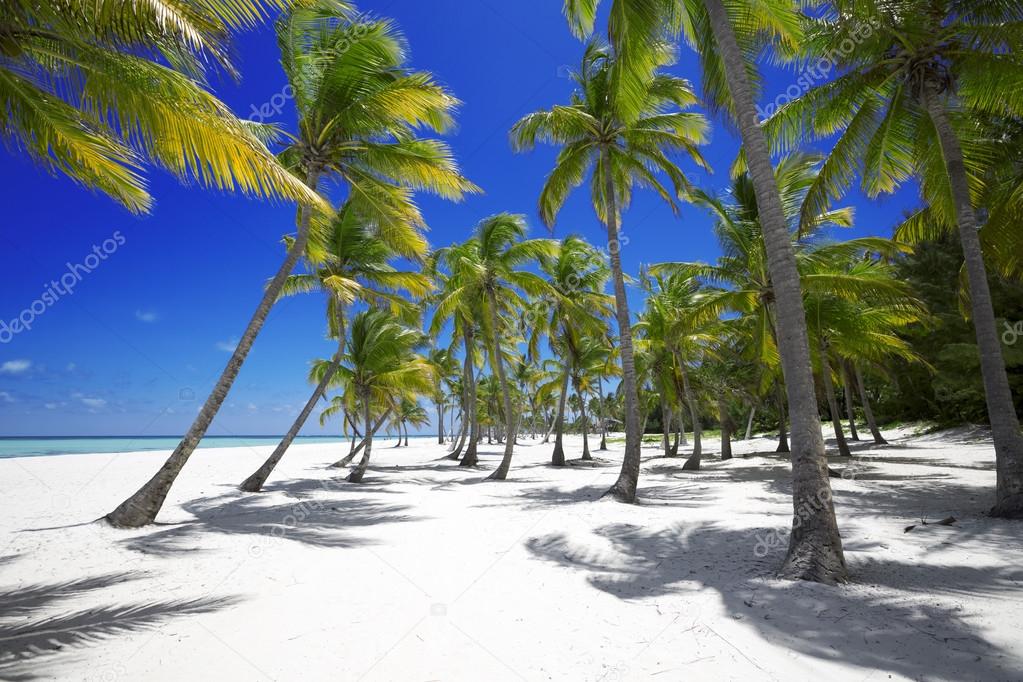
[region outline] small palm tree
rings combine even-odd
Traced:
[[[281,441],[265,462],[239,486],[242,491],[258,492],[288,449],[321,398],[341,363],[346,336],[346,310],[355,302],[364,302],[388,308],[395,314],[409,319],[417,316],[418,310],[398,292],[403,291],[415,297],[422,297],[430,291],[432,285],[428,277],[420,273],[397,270],[388,263],[398,254],[394,244],[390,244],[366,227],[366,218],[360,214],[356,202],[347,202],[334,217],[325,234],[316,233],[307,251],[307,259],[315,272],[292,275],[285,283],[281,295],[291,295],[318,290],[326,295],[326,313],[329,336],[338,340],[338,349],[332,361],[315,374],[317,383],[312,394]]]
[[[370,461],[373,437],[380,424],[374,419],[379,414],[398,413],[404,400],[414,401],[418,396],[427,395],[433,390],[434,370],[428,361],[415,351],[423,342],[423,335],[418,331],[400,324],[386,311],[371,309],[355,316],[347,346],[346,360],[338,371],[337,382],[343,389],[343,401],[349,413],[355,413],[361,408],[365,439],[365,444],[360,462],[351,472],[346,480],[357,483],[362,481]]]
[[[663,73],[631,84],[640,90],[632,91],[615,75],[626,69],[631,49],[617,50],[594,41],[587,46],[580,70],[574,76],[578,88],[569,104],[531,114],[519,121],[512,130],[512,142],[515,150],[531,149],[542,141],[561,146],[555,167],[545,182],[539,201],[540,216],[551,227],[569,194],[591,175],[592,202],[598,216],[606,227],[616,306],[625,407],[626,447],[621,476],[608,493],[625,502],[635,502],[642,440],[630,316],[620,255],[620,218],[628,206],[635,186],[652,188],[676,211],[676,199],[690,185],[673,158],[683,155],[705,165],[696,147],[706,139],[707,123],[702,115],[683,110],[697,101],[689,82]],[[655,65],[664,66],[671,62],[671,51],[660,43]]]
[[[613,299],[604,292],[610,274],[603,255],[581,237],[569,234],[561,243],[557,255],[541,262],[541,270],[547,277],[550,287],[550,294],[537,300],[531,310],[529,354],[535,358],[537,354],[537,343],[541,335],[546,334],[553,352],[562,362],[558,409],[555,425],[555,444],[551,459],[554,466],[565,466],[565,457],[563,443],[564,416],[569,384],[585,338],[607,336],[607,319],[611,316]]]
[[[525,265],[551,257],[557,252],[557,242],[547,239],[525,239],[528,229],[523,215],[499,214],[482,220],[477,226],[473,238],[462,244],[439,250],[436,258],[449,269],[449,291],[438,301],[433,324],[435,328],[456,313],[468,318],[475,315],[489,342],[490,363],[499,382],[504,420],[505,450],[500,466],[487,478],[491,480],[506,480],[513,454],[518,420],[512,404],[511,385],[505,370],[505,350],[500,338],[510,331],[508,319],[517,317],[513,312],[526,306],[517,290],[533,296],[550,294],[550,285],[537,274],[521,269]]]

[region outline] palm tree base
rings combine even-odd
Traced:
[[[794,535],[790,545],[788,554],[778,576],[790,580],[802,580],[830,585],[837,585],[848,581],[848,574],[841,548],[836,549],[829,544],[828,539],[831,533],[825,530],[811,531],[800,528],[798,540]]]
[[[619,502],[626,504],[635,504],[637,503],[635,486],[629,486],[620,480],[607,490],[602,497],[610,497]]]
[[[990,510],[989,515],[996,518],[1009,519],[1023,519],[1023,494],[1016,494],[1018,495],[1008,497],[1007,499],[998,501],[994,507]]]
[[[262,491],[262,486],[265,482],[265,479],[257,474],[251,476],[241,483],[238,487],[240,491],[253,493]]]
[[[692,456],[683,464],[682,471],[699,471],[701,463],[701,458],[698,456]]]

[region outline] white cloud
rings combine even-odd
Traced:
[[[11,403],[16,402],[16,401],[11,394],[5,391],[0,391],[0,402]]]
[[[107,401],[101,398],[85,397],[78,398],[83,405],[92,409],[98,409],[106,406]]]
[[[47,402],[49,403],[44,403],[44,407],[49,410],[53,410],[57,409],[58,405],[57,403]]]
[[[32,361],[25,359],[8,360],[1,365],[0,366],[0,374],[19,375],[28,371],[32,365]]]
[[[135,315],[136,319],[142,322],[147,323],[153,323],[159,320],[158,314],[154,311],[150,311],[136,310]]]
[[[223,341],[217,342],[216,347],[220,350],[226,352],[233,353],[237,347],[239,342],[237,338],[233,338],[228,341]]]
[[[254,412],[258,410],[258,407],[253,403],[248,403],[247,408],[250,411]]]

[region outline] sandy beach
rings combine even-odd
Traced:
[[[1023,680],[1019,633],[1023,630],[1023,536],[1018,523],[987,519],[994,484],[993,451],[985,433],[963,430],[913,437],[908,431],[886,433],[893,444],[880,448],[856,443],[854,461],[832,463],[845,477],[832,480],[852,583],[838,588],[774,580],[791,514],[788,466],[767,438],[736,442],[736,453],[769,453],[721,462],[712,439],[703,471],[683,474],[680,459],[664,459],[653,445],[646,446],[638,506],[598,499],[617,474],[621,443],[590,466],[577,461],[560,470],[548,466],[550,447],[526,440],[518,450],[509,482],[481,482],[500,455],[500,446],[482,446],[482,469],[467,470],[441,458],[445,451],[432,439],[414,439],[407,449],[380,441],[364,485],[347,484],[324,466],[339,457],[336,446],[294,445],[262,494],[242,494],[233,487],[270,452],[264,447],[199,450],[176,483],[156,525],[128,532],[93,522],[153,473],[164,452],[0,459],[4,496],[0,567],[0,678],[7,680],[290,680],[644,680],[648,679]],[[578,457],[580,439],[569,437],[569,457]],[[933,523],[950,515],[957,521],[947,527]]]

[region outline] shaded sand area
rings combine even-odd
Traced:
[[[767,438],[735,443],[736,453],[767,453],[721,462],[711,440],[702,472],[681,472],[682,459],[664,459],[653,445],[646,447],[638,506],[598,499],[617,477],[621,445],[589,464],[550,468],[550,446],[524,442],[517,452],[509,482],[481,482],[500,457],[500,446],[483,446],[482,469],[468,471],[441,459],[444,449],[426,438],[400,450],[379,442],[364,485],[345,484],[324,466],[340,456],[336,446],[295,445],[262,494],[243,494],[233,488],[269,454],[269,446],[197,451],[170,496],[157,526],[122,532],[94,522],[156,470],[165,453],[58,456],[0,460],[0,679],[149,680],[190,679],[251,680],[774,680],[1020,680],[1023,671],[1023,524],[987,519],[994,481],[993,450],[984,432],[964,430],[914,437],[907,431],[886,433],[893,443],[885,448],[856,443],[854,460],[832,462],[846,476],[833,480],[841,529],[854,583],[837,588],[775,581],[791,517],[788,465]],[[580,440],[569,437],[569,456],[578,456]],[[951,515],[958,520],[948,527],[932,523]]]

